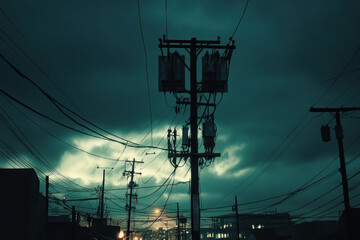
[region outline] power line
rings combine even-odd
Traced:
[[[143,30],[142,25],[141,15],[140,6],[140,0],[137,0],[138,12],[139,24],[142,42],[143,46],[145,62],[146,74],[146,81],[147,85],[148,101],[149,110],[151,129],[151,147],[153,144],[152,119],[151,99],[150,94],[149,75],[148,65],[147,54],[146,46],[144,38]]]
[[[236,34],[237,31],[245,15],[248,5],[248,4],[250,0],[246,0],[246,2],[241,16],[233,33],[234,34],[232,34],[230,39],[233,39],[235,34]]]
[[[32,64],[43,74],[64,97],[81,113],[81,111],[77,106],[65,93],[55,82],[52,77],[43,70],[29,55],[4,31],[1,28],[0,31],[17,47]],[[15,24],[10,17],[6,14],[4,10],[0,7],[0,10],[2,13],[14,28],[16,31],[22,38],[32,50],[35,54],[42,62],[46,67],[45,61],[43,60],[24,35]]]
[[[360,46],[353,54],[345,65],[340,72],[333,81],[330,85],[319,98],[313,105],[314,106],[320,102],[323,98],[330,90],[340,78],[345,72],[348,67],[352,62],[355,58],[358,53],[359,53],[360,49]]]
[[[215,203],[211,205],[213,206],[227,198],[232,194],[233,194],[234,190],[236,191],[238,189],[244,184],[262,168],[274,155],[275,157],[276,152],[281,149],[281,148],[295,131],[298,129],[305,120],[309,113],[310,112],[306,112],[304,116],[295,126],[286,136],[283,140],[271,153],[267,158],[263,160],[253,172],[244,180],[234,188],[230,191],[225,196]]]
[[[106,160],[115,161],[125,161],[119,159],[111,158],[92,153],[76,146],[65,141],[60,138],[43,127],[32,119],[17,107],[11,102],[7,99],[5,98],[6,101],[10,104],[22,115],[28,120],[39,128],[47,134],[51,136],[60,142],[76,150],[83,152],[92,156]]]
[[[144,146],[113,134],[102,128],[93,123],[81,116],[62,104],[51,96],[31,79],[28,77],[18,69],[12,64],[1,54],[0,55],[0,56],[18,75],[28,81],[44,94],[56,108],[68,118],[73,121],[73,122],[90,131],[100,136],[104,139],[115,142],[117,142],[123,145],[128,145],[129,147],[144,148],[156,148],[158,147],[148,146]],[[108,137],[90,128],[79,122],[72,117],[63,110],[64,109],[75,115],[77,117],[89,124],[95,127],[108,134],[124,141],[126,141],[125,143]],[[130,143],[134,144],[132,145],[128,144]]]

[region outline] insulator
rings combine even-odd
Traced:
[[[325,142],[327,142],[331,140],[330,131],[330,127],[327,125],[322,125],[321,128],[321,132],[322,140]]]

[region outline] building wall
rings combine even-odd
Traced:
[[[0,169],[0,182],[2,193],[0,200],[0,210],[2,214],[2,218],[0,220],[2,239],[40,240],[45,238],[45,234],[46,230],[45,225],[45,200],[39,193],[39,181],[35,172],[33,169]]]

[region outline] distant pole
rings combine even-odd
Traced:
[[[352,240],[352,233],[351,218],[350,213],[351,215],[351,209],[348,190],[348,185],[345,161],[343,143],[342,138],[343,138],[341,122],[340,121],[340,116],[339,112],[336,112],[335,119],[336,117],[336,122],[337,124],[335,128],[336,130],[336,135],[338,142],[339,151],[340,165],[340,169],[342,177],[343,192],[344,198],[345,212],[346,216],[345,216],[347,224],[348,234],[348,240]]]
[[[179,208],[179,203],[177,203],[177,239],[180,240],[180,223]]]
[[[236,220],[236,224],[237,238],[238,240],[240,239],[239,234],[240,236],[239,228],[239,224],[238,213],[238,209],[237,196],[235,196],[235,210],[236,214],[235,212],[236,216],[235,214]]]
[[[76,213],[75,206],[72,206],[72,235],[71,239],[74,240],[76,239]]]
[[[103,182],[102,186],[101,201],[101,212],[100,214],[101,226],[103,225],[104,211],[104,196],[105,180],[105,169],[103,169]]]
[[[342,108],[310,108],[310,112],[322,112],[335,113],[336,125],[335,127],[336,137],[338,141],[339,154],[340,164],[340,170],[342,178],[343,193],[345,209],[345,218],[347,230],[347,239],[352,240],[352,234],[351,215],[350,217],[351,211],[348,189],[348,183],[347,179],[346,166],[344,154],[343,141],[343,130],[341,124],[340,116],[340,112],[356,111],[360,110],[360,107],[356,107],[346,108],[340,107]]]
[[[127,230],[127,234],[126,236],[127,240],[130,240],[130,228],[131,218],[132,202],[133,186],[134,171],[135,165],[135,157],[133,160],[131,175],[131,179],[129,184],[130,188],[130,193],[128,214]]]
[[[128,162],[132,163],[132,170],[130,171],[126,171],[126,169],[123,173],[124,177],[126,175],[130,176],[130,181],[128,185],[128,186],[130,189],[130,194],[126,194],[129,195],[129,204],[127,205],[128,209],[128,218],[127,225],[126,240],[130,240],[130,236],[131,232],[130,230],[131,220],[131,212],[134,207],[132,205],[132,199],[134,196],[133,192],[133,188],[137,186],[135,182],[134,181],[134,174],[142,174],[140,173],[135,172],[135,163],[144,163],[141,161],[135,161],[135,159],[134,157],[132,161],[127,161],[127,160],[124,162]]]
[[[46,199],[45,214],[46,218],[45,219],[46,224],[48,224],[48,217],[49,201],[49,176],[46,176],[45,183],[46,181]]]

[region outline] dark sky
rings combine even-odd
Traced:
[[[245,16],[234,37],[236,46],[230,66],[229,87],[215,113],[215,121],[218,129],[217,150],[223,155],[210,166],[200,171],[202,208],[231,205],[236,194],[240,203],[264,199],[294,191],[309,181],[314,182],[339,168],[337,141],[332,130],[332,142],[321,142],[320,126],[330,122],[331,129],[335,124],[330,114],[307,113],[310,107],[360,107],[360,91],[359,76],[360,57],[357,53],[360,43],[360,2],[355,0],[277,1],[254,0],[249,2]],[[148,97],[144,52],[139,25],[138,5],[136,1],[14,1],[3,0],[0,5],[0,52],[11,63],[57,100],[94,123],[129,140],[150,145],[150,134],[142,141],[150,129]],[[42,128],[63,140],[87,151],[111,158],[145,160],[137,170],[143,173],[137,181],[142,186],[160,185],[170,174],[173,167],[166,161],[166,155],[158,150],[148,150],[157,154],[145,155],[144,149],[136,149],[83,135],[64,128],[38,116],[1,95],[1,116],[8,114],[38,151],[63,175],[79,184],[92,189],[101,183],[101,172],[96,166],[111,167],[115,162],[100,159],[69,147],[45,132]],[[173,39],[189,39],[194,37],[214,41],[219,35],[225,44],[234,31],[246,1],[184,1],[168,1],[167,12],[168,38]],[[158,40],[166,31],[164,1],[148,1],[140,1],[142,26],[146,47],[149,70],[149,82],[154,131],[154,145],[159,143],[170,125],[180,128],[188,117],[188,110],[175,116],[173,96],[168,94],[165,99],[163,94],[157,91],[159,47]],[[41,112],[73,127],[81,128],[68,119],[37,89],[15,73],[5,61],[0,60],[1,89]],[[263,210],[283,212],[300,208],[290,214],[300,215],[330,201],[341,193],[340,187],[308,206],[299,208],[304,204],[316,198],[342,182],[339,172],[290,200]],[[4,156],[8,144],[24,159],[54,179],[54,191],[60,191],[62,182],[21,145],[2,120],[1,125],[1,167],[10,167]],[[359,152],[359,112],[351,112],[342,118],[346,159],[351,161]],[[107,178],[107,188],[125,187],[124,163],[119,161]],[[179,202],[182,209],[189,209],[188,185],[173,186],[169,204]],[[244,213],[261,209],[274,203],[278,199],[245,206],[239,210]],[[175,182],[189,180],[188,165],[177,170]],[[348,177],[360,170],[359,158],[348,164]],[[138,202],[140,209],[155,200],[162,191]],[[71,198],[94,195],[93,191],[88,193],[64,193],[57,196]],[[202,216],[212,216],[232,211],[228,209],[204,212]],[[340,205],[319,215],[329,214],[333,216],[344,207]],[[124,197],[124,191],[111,191],[108,198]],[[162,207],[169,193],[170,187],[155,205]],[[138,189],[139,196],[151,193],[154,189]],[[350,189],[360,182],[356,176],[349,181]],[[338,204],[343,198],[339,198],[317,212]],[[14,106],[38,124],[40,128],[25,118]],[[360,202],[355,196],[351,201],[352,207]],[[122,206],[126,205],[124,200],[113,199]],[[351,197],[359,193],[358,188],[350,192]],[[81,205],[95,207],[95,202]],[[164,138],[159,146],[167,146]],[[187,63],[190,57],[184,52]],[[39,68],[51,77],[46,77]]]

